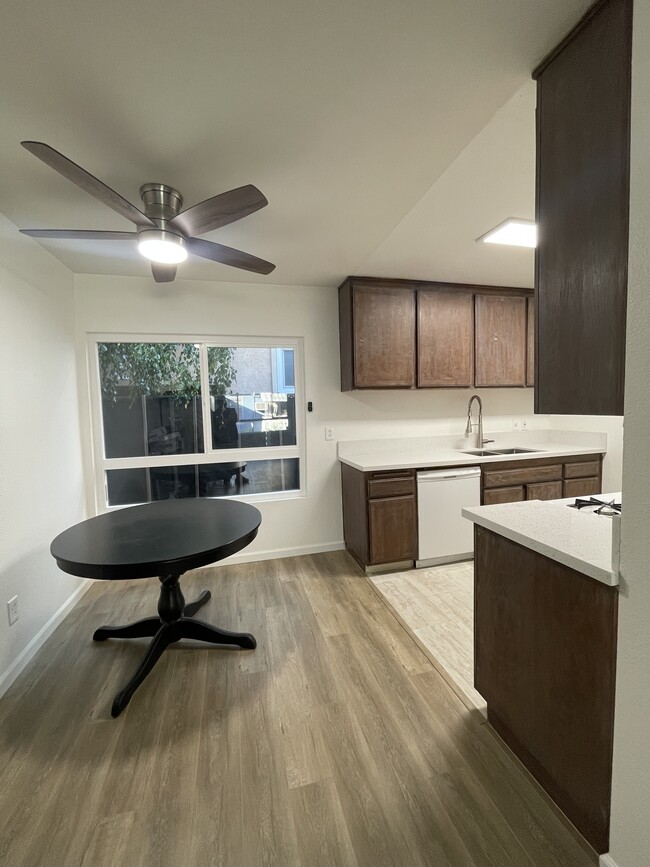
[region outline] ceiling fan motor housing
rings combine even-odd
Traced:
[[[150,183],[140,186],[140,195],[144,204],[144,214],[163,228],[165,224],[180,212],[183,202],[181,194],[176,190],[167,185],[156,183]]]
[[[183,200],[181,194],[176,190],[166,185],[157,183],[148,183],[140,187],[140,195],[144,204],[144,211],[146,216],[153,221],[158,228],[154,229],[143,227],[138,228],[138,241],[141,252],[148,258],[152,258],[156,261],[161,261],[156,254],[146,253],[147,242],[154,242],[156,250],[160,251],[160,242],[174,245],[177,249],[175,258],[169,261],[180,262],[187,256],[186,239],[183,233],[177,229],[168,229],[168,222],[181,211]],[[174,250],[168,246],[166,250]]]

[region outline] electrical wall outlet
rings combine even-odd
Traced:
[[[515,432],[516,431],[520,430],[520,420],[518,419],[513,419],[512,424],[512,428]]]
[[[18,598],[19,597],[15,596],[7,602],[8,619],[10,627],[18,620],[19,616],[18,611]]]
[[[325,440],[328,441],[333,441],[334,439],[334,432],[333,428],[327,427],[325,427]]]
[[[523,419],[521,423],[521,429],[523,430],[527,430],[528,426],[528,423],[526,419]]]

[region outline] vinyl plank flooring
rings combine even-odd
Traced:
[[[189,867],[226,867],[243,864],[244,804],[242,785],[241,733],[243,712],[237,692],[236,667],[217,664],[218,660],[208,657],[203,702],[203,718],[198,734],[198,755],[197,772],[191,798],[193,806],[193,820],[185,863]]]
[[[132,829],[136,814],[132,812],[123,812],[101,819],[96,825],[86,848],[80,867],[95,867],[99,864],[103,865],[112,863],[118,865],[126,863],[124,859],[126,852],[126,848]]]
[[[475,707],[485,715],[486,702],[474,688],[473,675],[473,562],[460,563],[367,577],[375,590],[451,684],[465,700],[469,707]]]
[[[168,649],[118,720],[110,718],[111,699],[138,663],[147,641],[92,643],[93,628],[154,613],[157,595],[157,581],[98,582],[85,595],[0,702],[0,863],[13,867],[232,867],[483,867],[588,867],[592,855],[570,830],[476,712],[469,711],[422,650],[344,551],[268,562],[220,566],[188,574],[181,583],[188,601],[206,586],[214,594],[199,616],[230,629],[251,631],[259,642],[255,651],[227,650],[186,642]],[[418,607],[452,597],[457,628],[462,624],[464,573],[451,568],[439,579],[416,585]]]
[[[337,790],[332,779],[305,784],[291,792],[290,796],[292,813],[295,817],[300,861],[304,865],[345,865],[345,867],[358,867],[358,863],[346,824]]]

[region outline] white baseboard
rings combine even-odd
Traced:
[[[619,867],[609,854],[604,854],[599,857],[599,867]]]
[[[309,545],[292,548],[274,549],[263,551],[256,551],[252,552],[246,551],[241,552],[216,563],[202,568],[211,568],[215,565],[223,565],[244,563],[321,553],[342,550],[346,549],[343,541],[313,545]]]
[[[28,664],[37,652],[78,601],[90,588],[94,582],[85,579],[82,584],[77,588],[45,624],[9,666],[0,676],[0,699]]]

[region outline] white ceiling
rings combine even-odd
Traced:
[[[130,229],[130,224],[48,168],[18,145],[23,138],[48,142],[139,206],[138,187],[148,181],[168,183],[181,191],[187,205],[248,182],[257,185],[269,199],[269,207],[205,237],[277,262],[277,270],[267,278],[196,259],[182,266],[182,278],[308,285],[335,285],[348,273],[519,284],[532,280],[531,251],[479,248],[474,239],[508,216],[533,217],[534,93],[529,72],[590,5],[590,0],[345,0],[194,0],[165,4],[151,0],[3,0],[0,45],[0,210],[19,227]],[[128,242],[41,242],[76,273],[147,275],[147,265]]]

